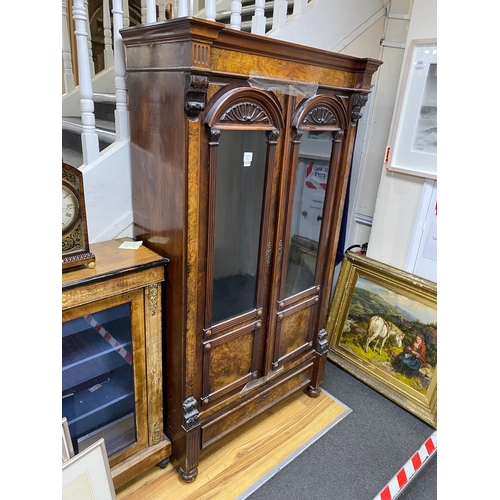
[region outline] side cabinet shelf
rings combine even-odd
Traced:
[[[171,444],[163,431],[162,350],[162,286],[168,261],[145,247],[135,250],[119,248],[123,240],[112,240],[91,245],[91,249],[96,257],[96,266],[93,270],[83,266],[62,272],[62,416],[67,418],[74,449],[78,453],[101,438],[105,440],[114,485],[116,489],[153,465],[166,465],[171,455]]]

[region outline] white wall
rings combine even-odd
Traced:
[[[377,159],[381,173],[367,255],[372,258],[404,270],[408,255],[411,250],[412,239],[418,214],[425,179],[417,176],[393,172],[386,170],[383,164],[384,154]],[[423,39],[437,39],[437,7],[436,0],[414,0],[406,46],[403,67],[405,67],[407,58],[411,56],[408,49],[412,40]]]
[[[93,164],[81,167],[85,192],[87,223],[90,243],[109,240],[119,236],[128,236],[132,233],[130,227],[133,221],[131,187],[130,141],[114,142],[101,153],[98,161]]]
[[[384,61],[372,79],[372,92],[366,105],[361,111],[363,116],[359,122],[352,167],[348,214],[348,226],[345,248],[354,245],[361,245],[369,241],[377,197],[378,187],[382,172],[381,168],[390,131],[401,69],[404,56],[404,49],[397,46],[405,44],[410,21],[404,18],[392,19],[385,16],[342,48],[340,52],[359,57],[370,57]],[[389,6],[389,13],[410,16],[412,4],[411,0],[395,0]],[[380,43],[382,39],[396,46],[385,46]],[[332,50],[340,49],[338,43]]]

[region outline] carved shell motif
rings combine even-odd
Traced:
[[[239,103],[232,106],[221,116],[220,121],[223,122],[256,122],[260,123],[265,122],[269,122],[269,118],[263,109],[259,106],[253,103]]]
[[[318,107],[314,109],[310,113],[309,112],[303,120],[303,124],[321,125],[332,124],[336,124],[337,121],[331,110],[325,107]]]

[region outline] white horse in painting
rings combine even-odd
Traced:
[[[399,348],[402,346],[402,340],[404,337],[404,333],[396,326],[392,323],[378,316],[373,316],[370,320],[367,331],[367,337],[364,349],[366,353],[371,342],[372,342],[376,339],[375,346],[374,344],[373,349],[376,353],[378,343],[381,341],[380,347],[378,351],[380,355],[385,343],[389,337],[394,336],[396,344]]]

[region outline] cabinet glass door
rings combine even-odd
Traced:
[[[67,418],[76,454],[103,436],[108,454],[111,456],[136,442],[134,378],[133,374],[131,304],[127,302],[113,307],[69,320],[62,323],[62,416]]]
[[[279,271],[281,275],[280,293],[277,302],[275,335],[271,366],[276,369],[287,360],[311,348],[316,330],[316,312],[321,296],[322,274],[320,269],[325,258],[325,245],[328,239],[328,212],[332,196],[332,184],[329,180],[332,166],[333,138],[332,129],[327,130],[303,130],[298,144],[294,143],[294,163],[290,178],[290,196],[287,207],[286,224],[283,234],[283,266]]]
[[[331,131],[319,132],[305,131],[300,143],[295,183],[291,224],[285,292],[285,297],[289,297],[315,286],[315,282],[318,248],[323,220],[323,211],[329,172],[329,168],[332,145],[332,135]]]
[[[216,323],[256,308],[258,263],[262,220],[267,148],[265,131],[247,130],[223,130],[220,135],[217,157],[217,169],[215,223],[215,235],[212,310],[212,323]]]

